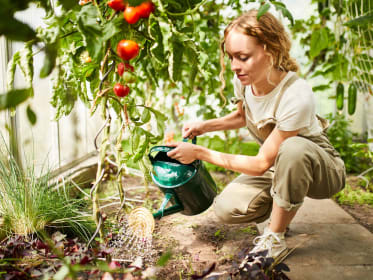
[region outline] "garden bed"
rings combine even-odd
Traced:
[[[37,277],[47,273],[54,274],[61,271],[61,267],[76,268],[76,279],[104,279],[105,271],[110,271],[112,276],[118,275],[121,279],[202,279],[197,277],[209,269],[213,270],[214,279],[226,279],[229,275],[238,271],[238,265],[252,246],[252,241],[258,234],[255,224],[225,225],[218,222],[211,208],[199,215],[193,216],[187,216],[177,213],[156,220],[151,246],[142,251],[143,256],[141,264],[136,263],[136,254],[130,252],[126,246],[112,246],[112,242],[122,226],[121,222],[114,218],[118,208],[118,203],[104,209],[108,216],[107,229],[104,245],[92,250],[86,248],[86,244],[75,239],[71,239],[57,232],[51,236],[57,248],[62,248],[64,255],[60,256],[50,249],[48,244],[37,239],[11,239],[1,245],[7,247],[5,251],[20,260],[16,262],[17,270],[13,278],[5,279],[28,279]],[[147,194],[142,178],[128,175],[123,180],[126,191],[126,195],[133,207],[144,206],[156,212],[163,198],[163,193],[153,185],[149,185]],[[354,219],[373,233],[373,207],[365,204],[340,204]],[[211,172],[220,189],[235,177],[235,174]],[[115,185],[108,181],[103,186],[102,197],[111,197],[115,192]],[[349,175],[346,183],[353,190],[360,190],[359,181],[356,177]],[[4,267],[12,262],[3,260],[0,264]],[[138,271],[124,274],[127,268]],[[77,266],[69,266],[68,260],[72,261]],[[121,270],[120,274],[115,274],[115,269]],[[97,265],[97,260],[103,261]],[[126,275],[130,278],[122,278]],[[150,274],[150,278],[145,277]]]
[[[373,234],[373,194],[367,191],[361,186],[360,179],[354,175],[347,175],[345,195],[336,200],[339,205],[356,220],[359,224],[363,226],[367,229]]]

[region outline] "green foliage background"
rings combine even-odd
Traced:
[[[232,17],[242,12],[244,5],[255,1],[260,15],[273,8],[287,18],[293,36],[300,36],[311,66],[302,76],[323,76],[328,84],[316,86],[314,90],[324,90],[339,82],[357,87],[359,91],[371,91],[372,76],[368,69],[362,69],[361,59],[370,67],[373,60],[369,52],[371,47],[364,31],[372,26],[372,9],[367,0],[338,1],[334,0],[312,0],[318,7],[318,13],[305,20],[295,20],[282,1],[228,0],[216,1],[188,0],[183,2],[171,0],[154,0],[155,10],[148,19],[140,19],[136,24],[130,25],[123,18],[122,14],[108,8],[106,0],[94,0],[82,6],[78,5],[78,0],[42,1],[25,0],[21,1],[1,0],[0,34],[5,35],[8,39],[25,41],[25,48],[14,55],[8,66],[8,92],[0,96],[0,109],[12,108],[33,96],[33,46],[46,53],[45,62],[38,76],[45,77],[53,74],[53,94],[50,102],[56,109],[56,119],[69,114],[78,98],[94,113],[98,110],[109,125],[102,133],[101,151],[103,159],[111,145],[115,145],[117,153],[113,155],[120,167],[130,160],[139,163],[144,172],[150,167],[144,156],[150,146],[160,142],[164,136],[165,125],[169,116],[173,116],[173,121],[178,122],[180,116],[175,116],[174,111],[167,98],[174,100],[185,98],[187,104],[193,99],[201,109],[197,112],[205,120],[229,113],[227,102],[233,95],[232,85],[228,83],[221,96],[219,79],[220,67],[219,45],[222,31]],[[122,81],[114,69],[121,60],[116,53],[116,44],[123,39],[131,39],[138,43],[141,50],[139,56],[130,62],[135,67],[136,83],[131,85],[131,94],[119,100],[112,91],[113,84]],[[34,30],[14,17],[15,12],[24,10],[31,4],[36,4],[47,12],[44,20],[47,27]],[[20,68],[26,79],[28,88],[13,90],[13,80],[16,67]],[[29,106],[26,113],[31,123],[35,124],[37,116]],[[351,12],[349,7],[361,3],[363,8],[359,13]],[[138,5],[143,0],[129,0],[129,5]],[[219,111],[210,103],[213,99],[218,100]],[[231,80],[233,73],[226,70],[225,79]],[[84,62],[87,56],[91,58],[91,63]],[[229,8],[231,12],[228,17],[225,12]],[[356,103],[356,98],[351,100]]]

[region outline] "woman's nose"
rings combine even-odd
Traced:
[[[236,71],[240,70],[240,65],[238,61],[236,60],[238,59],[233,58],[231,61],[231,70],[235,72],[238,72]]]

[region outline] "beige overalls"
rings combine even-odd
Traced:
[[[329,198],[343,188],[345,184],[345,166],[337,151],[333,148],[326,135],[327,121],[317,116],[324,131],[320,136],[305,137],[297,136],[288,138],[281,144],[273,167],[260,176],[253,176],[242,174],[232,181],[215,199],[214,208],[216,215],[222,222],[230,223],[262,222],[270,216],[273,199],[282,208],[288,210],[297,209],[302,205],[305,196],[317,199]],[[299,78],[294,74],[284,85],[277,96],[272,117],[255,125],[243,92],[241,92],[246,119],[246,124],[249,131],[258,143],[262,144],[276,125],[276,112],[281,98],[291,84]]]

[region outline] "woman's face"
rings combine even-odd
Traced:
[[[267,56],[262,45],[258,44],[257,38],[243,34],[235,29],[232,29],[228,34],[225,40],[225,46],[226,52],[231,62],[231,68],[236,74],[243,85],[247,85],[254,84],[266,81],[270,65],[270,60],[268,54]]]

